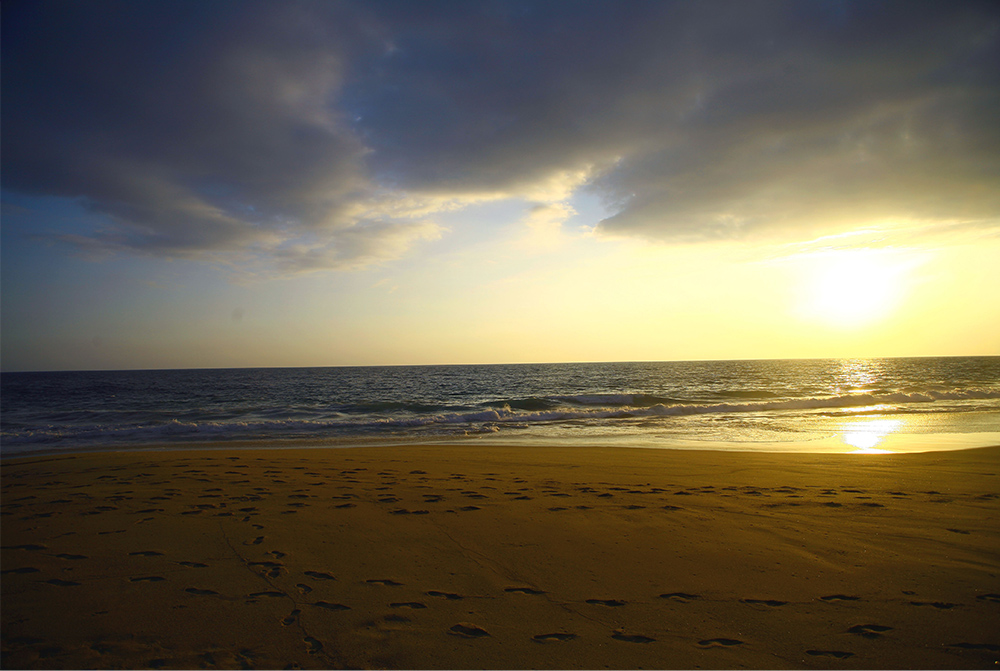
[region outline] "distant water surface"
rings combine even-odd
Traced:
[[[247,441],[278,445],[296,442],[336,446],[394,443],[480,442],[819,452],[932,450],[1000,444],[1000,357],[951,357],[945,358],[609,363],[297,368],[10,373],[0,374],[0,444],[3,456],[84,449],[128,449],[176,443],[218,444]]]

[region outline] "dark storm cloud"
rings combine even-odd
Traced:
[[[359,160],[365,149],[343,122],[334,102],[343,77],[343,50],[351,44],[336,21],[320,21],[305,7],[264,4],[168,3],[51,3],[17,7],[4,14],[4,187],[31,193],[78,198],[111,221],[91,242],[113,248],[176,255],[244,249],[274,250],[296,236],[354,226],[357,222],[338,216],[353,194],[368,188]]]
[[[1000,175],[999,107],[1000,11],[991,3],[779,2],[485,2],[232,3],[5,3],[3,14],[3,186],[21,192],[79,198],[107,222],[85,238],[90,245],[170,256],[242,251],[263,254],[285,269],[351,268],[400,255],[415,241],[439,231],[419,214],[484,194],[528,195],[569,173],[604,197],[616,213],[598,227],[606,233],[689,239],[744,236],[761,229],[801,230],[856,219],[900,218],[996,223]]]
[[[821,226],[839,220],[891,217],[995,220],[1000,202],[1000,124],[996,124],[1000,15],[996,5],[951,3],[748,2],[666,3],[615,2],[579,4],[479,5],[465,16],[428,14],[405,22],[378,80],[366,80],[353,99],[375,150],[370,162],[398,184],[413,188],[514,188],[559,169],[591,164],[597,173],[591,184],[619,212],[600,226],[606,232],[663,237],[730,237],[760,228]]]

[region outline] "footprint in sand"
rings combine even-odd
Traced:
[[[247,598],[254,599],[268,597],[278,598],[287,596],[285,593],[277,591],[263,591],[249,594]]]
[[[323,650],[323,644],[318,640],[313,637],[306,637],[302,640],[307,644],[307,650],[309,654],[320,654]]]
[[[278,578],[284,572],[285,568],[283,564],[277,562],[263,561],[258,562],[248,562],[248,566],[255,567],[260,567],[264,569],[264,573],[267,577],[274,578]]]
[[[191,587],[192,588],[186,588],[185,592],[196,595],[203,596],[209,596],[218,595],[218,592],[208,589],[203,589]]]
[[[424,604],[419,602],[393,602],[395,603],[390,603],[390,607],[395,608],[424,609],[428,607]]]
[[[698,645],[704,647],[729,647],[743,644],[743,642],[737,639],[721,638],[716,638],[712,639],[707,639],[698,642]]]
[[[300,583],[295,586],[301,594],[305,595],[311,593],[314,589],[308,585]]]
[[[752,605],[761,605],[769,607],[778,607],[786,605],[789,602],[775,600],[757,599],[742,599],[743,602]]]
[[[460,636],[466,638],[478,638],[490,636],[490,634],[485,630],[472,623],[460,623],[453,626],[449,629],[449,634]]]
[[[147,557],[160,556],[164,556],[164,553],[156,551],[153,551],[138,551],[129,553],[130,556],[143,556]]]
[[[198,562],[186,561],[182,561],[180,562],[176,562],[180,565],[190,568],[207,568],[209,565],[202,563]]]
[[[991,652],[1000,652],[1000,645],[994,644],[978,643],[960,642],[962,643],[949,644],[949,647],[954,647],[971,650],[983,650]]]
[[[77,582],[59,579],[51,579],[44,582],[46,583],[55,586],[63,587],[78,586],[82,583]]]
[[[464,598],[459,594],[443,592],[435,590],[431,590],[424,593],[428,595],[428,596],[444,598],[448,600],[460,600]]]
[[[69,554],[62,553],[55,556],[61,559],[68,560],[84,560],[90,558],[84,555]]]
[[[293,609],[290,614],[281,620],[282,625],[286,626],[290,626],[296,623],[299,615],[302,611],[299,609]]]
[[[379,584],[385,586],[402,586],[402,583],[400,583],[391,579],[369,579],[364,582],[371,584]]]
[[[676,592],[674,593],[665,593],[658,596],[664,599],[669,599],[683,603],[700,598],[700,595],[680,592]]]
[[[260,545],[263,541],[265,537],[263,536],[259,536],[254,539],[250,541],[244,541],[243,545]]]
[[[130,582],[157,582],[166,580],[161,576],[142,576],[140,577],[135,577],[129,578]]]
[[[550,633],[548,634],[541,634],[533,636],[533,640],[540,643],[559,642],[569,641],[578,638],[578,636],[574,634],[564,633]]]
[[[304,574],[308,576],[317,580],[337,580],[334,576],[328,573],[315,571],[305,571]]]
[[[504,591],[508,593],[521,593],[531,595],[541,595],[546,593],[544,591],[538,590],[528,587],[512,587],[510,588],[505,588]]]
[[[844,651],[822,650],[807,650],[806,653],[813,656],[828,657],[833,657],[839,659],[846,659],[852,657],[854,653]]]
[[[845,601],[856,601],[861,599],[857,596],[852,596],[840,594],[833,594],[835,595],[830,595],[819,597],[819,599],[826,602]]]
[[[328,610],[335,611],[339,611],[350,610],[350,607],[342,604],[336,603],[331,603],[323,601],[320,601],[313,604],[312,605],[316,607],[321,608]]]
[[[893,630],[892,627],[875,624],[867,624],[863,625],[857,625],[849,629],[848,632],[860,635],[866,638],[874,639],[879,638],[882,633]]]
[[[632,643],[648,643],[653,642],[657,639],[642,635],[631,635],[620,632],[616,632],[611,635],[612,639]]]
[[[951,603],[945,602],[927,602],[911,601],[910,604],[916,606],[931,606],[938,609],[950,609],[959,606],[960,604]]]
[[[587,599],[586,603],[594,605],[600,605],[610,607],[620,607],[626,605],[626,602],[621,600],[613,600],[591,599]]]
[[[977,600],[989,601],[997,603],[1000,603],[1000,594],[990,593],[985,594],[976,596]]]

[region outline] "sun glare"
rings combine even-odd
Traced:
[[[810,318],[817,319],[831,325],[849,329],[866,325],[882,318],[894,310],[900,299],[905,268],[885,253],[874,250],[833,251],[819,256],[811,271],[811,278],[804,288],[803,309]]]
[[[876,448],[882,443],[886,436],[896,432],[901,428],[902,422],[898,420],[877,419],[873,420],[847,423],[843,428],[842,440],[846,444],[856,448],[855,453],[886,453],[891,451]]]

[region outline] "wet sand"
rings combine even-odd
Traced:
[[[2,464],[2,666],[8,668],[993,668],[1000,662],[1000,447],[908,455],[797,455],[625,449],[468,446],[451,447],[174,451],[87,454],[5,460]]]

